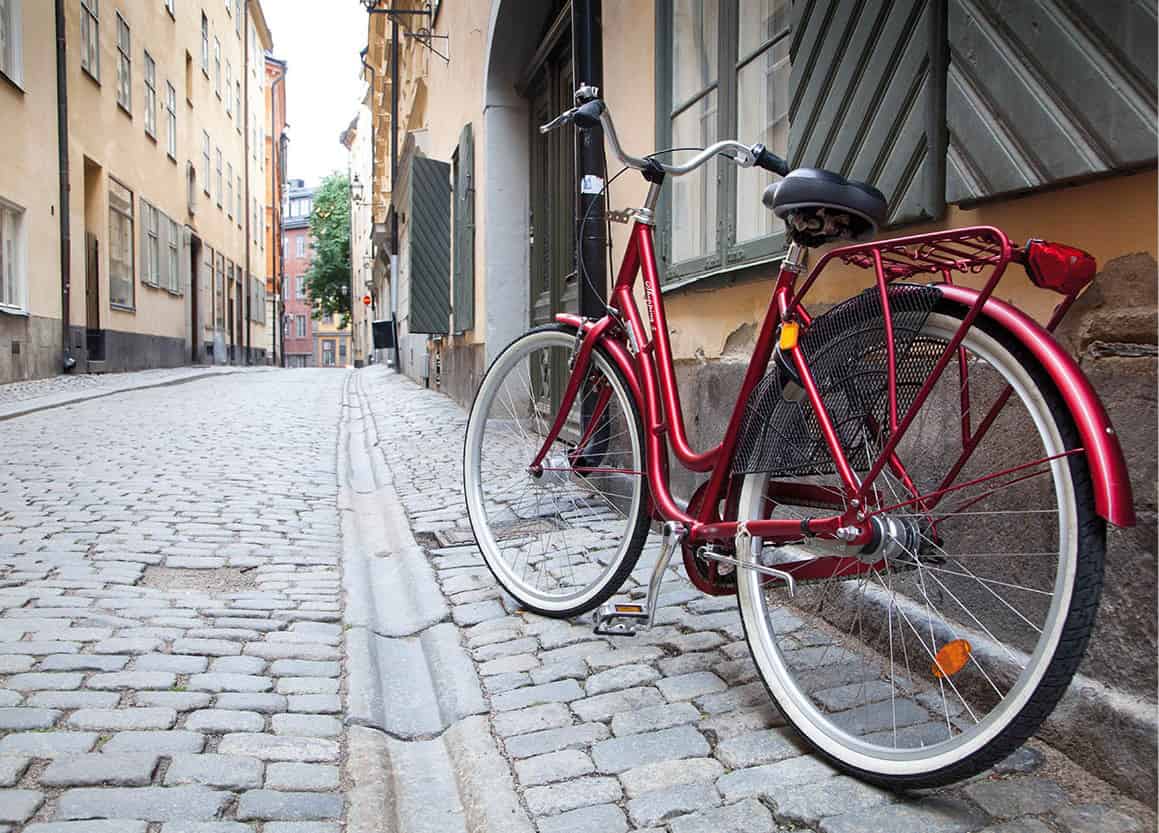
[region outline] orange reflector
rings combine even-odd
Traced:
[[[779,341],[779,347],[783,350],[787,350],[795,348],[798,342],[799,326],[798,322],[784,322],[781,326]]]
[[[936,653],[935,662],[931,669],[936,678],[943,678],[952,676],[962,670],[969,660],[971,653],[971,647],[969,641],[962,639],[957,639],[946,644]]]
[[[616,604],[615,608],[617,612],[628,613],[638,613],[643,612],[643,608],[641,605],[631,604]]]

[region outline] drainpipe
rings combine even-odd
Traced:
[[[370,192],[370,220],[371,254],[374,255],[373,237],[374,221],[374,183],[376,168],[376,131],[374,109],[374,100],[377,76],[376,69],[365,60],[369,49],[365,47],[360,53],[360,58],[364,71],[369,71],[371,78],[370,138],[371,164],[370,181],[366,186]],[[374,351],[372,335],[371,347],[367,359]],[[371,320],[371,328],[373,333],[373,324]],[[373,314],[367,317],[373,319]]]
[[[250,13],[248,0],[244,3],[243,24],[243,58],[244,136],[245,222],[245,270],[242,283],[245,290],[239,300],[245,320],[243,356],[239,363],[249,364],[250,326],[250,316],[247,309],[249,302],[249,281],[252,266],[251,262],[252,236],[251,222],[252,218],[252,202],[250,190],[250,100],[249,95],[250,61],[249,48],[250,38],[249,23]]]
[[[278,187],[274,189],[274,208],[271,212],[278,245],[273,258],[275,265],[273,277],[275,284],[274,321],[269,323],[273,326],[272,342],[274,354],[271,358],[275,366],[279,364],[278,340],[282,332],[281,313],[283,284],[279,275],[283,270],[284,245],[282,239],[281,214],[281,200],[284,183],[280,174],[282,150],[280,135],[276,142],[271,135],[272,156],[271,161],[272,171],[267,171],[267,175],[274,176]],[[284,83],[285,69],[280,69],[270,87],[272,121],[274,125],[278,124],[277,105],[277,85]],[[284,367],[284,335],[281,336],[283,357],[281,363]]]
[[[391,190],[393,203],[393,190],[396,186],[398,163],[398,130],[397,125],[399,100],[398,93],[399,71],[398,67],[399,51],[399,29],[397,16],[391,14],[392,33],[391,54]],[[398,245],[398,217],[396,210],[391,212],[392,293],[392,326],[395,344],[395,371],[402,373],[401,361],[400,338],[395,300],[397,293],[396,287],[398,278],[397,259],[399,254]]]
[[[76,366],[76,360],[71,354],[71,312],[70,308],[71,288],[70,174],[69,132],[68,127],[66,23],[64,0],[55,0],[56,54],[59,177],[60,266],[61,270],[61,342],[63,371],[70,371]]]
[[[601,190],[581,187],[578,192],[575,239],[582,271],[578,280],[579,314],[584,317],[599,318],[606,314],[606,227]],[[601,0],[572,0],[572,19],[574,75],[576,82],[602,88]],[[605,172],[603,129],[598,128],[576,132],[576,159],[577,181],[582,182],[598,178],[601,182]]]

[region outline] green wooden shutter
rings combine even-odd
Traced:
[[[1056,0],[1049,4],[995,0],[949,0],[948,23],[950,54],[947,89],[947,117],[950,139],[947,151],[947,190],[949,202],[966,202],[1116,169],[1129,169],[1153,163],[1156,158],[1156,0]]]
[[[941,86],[944,45],[941,0],[799,0],[794,5],[791,56],[789,157],[793,167],[822,167],[877,186],[889,200],[891,224],[937,218],[944,209],[944,136]]]
[[[475,293],[474,272],[474,199],[475,191],[473,133],[471,124],[466,124],[460,135],[454,190],[455,207],[454,214],[454,259],[453,304],[455,328],[456,332],[464,332],[474,327],[474,297]]]
[[[450,163],[415,156],[411,160],[409,225],[410,304],[409,329],[411,333],[448,334],[450,311]]]

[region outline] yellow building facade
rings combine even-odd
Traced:
[[[63,49],[58,59],[54,4],[20,0],[9,4],[6,41],[16,46],[0,87],[0,115],[9,127],[0,138],[0,205],[5,206],[10,287],[0,307],[0,381],[49,375],[64,369],[114,371],[202,362],[261,363],[266,352],[265,251],[264,56],[272,41],[258,0],[234,0],[201,6],[178,2],[83,0],[64,4]],[[66,224],[60,221],[66,196]],[[63,139],[68,152],[56,153]]]

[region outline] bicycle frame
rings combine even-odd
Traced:
[[[998,228],[976,227],[833,249],[818,261],[798,292],[799,249],[791,250],[783,262],[744,379],[720,444],[699,453],[689,443],[678,389],[653,244],[653,225],[636,220],[609,299],[609,314],[595,321],[563,313],[555,319],[580,333],[572,370],[556,419],[531,467],[538,468],[556,439],[585,377],[592,351],[598,343],[618,365],[642,411],[646,441],[647,476],[657,516],[686,526],[688,543],[731,542],[740,532],[782,544],[805,537],[836,538],[843,527],[860,529],[852,544],[868,538],[867,517],[896,507],[882,507],[872,483],[886,465],[903,480],[908,475],[893,451],[947,365],[958,355],[962,339],[980,315],[998,319],[1032,351],[1056,381],[1078,425],[1084,447],[1068,453],[1087,453],[1096,487],[1096,510],[1112,523],[1129,527],[1134,521],[1130,488],[1122,453],[1101,403],[1075,363],[1048,337],[1083,287],[1075,288],[1056,309],[1047,330],[991,296],[1009,261],[1020,253]],[[807,326],[811,319],[800,301],[826,264],[835,257],[873,270],[883,302],[887,341],[890,438],[862,478],[850,466],[803,353],[796,348],[795,332],[782,346],[797,370],[845,492],[829,499],[836,513],[807,520],[759,519],[742,524],[734,518],[716,518],[717,508],[730,496],[732,463],[740,435],[746,402],[765,373],[784,322]],[[941,274],[943,295],[968,307],[965,318],[906,414],[898,414],[893,361],[893,340],[886,289],[890,281],[917,273]],[[964,401],[961,428],[965,448],[958,464],[938,490],[914,500],[937,500],[969,484],[949,485],[1006,402],[1007,391],[973,430]],[[685,511],[671,493],[668,471],[668,448],[685,469],[710,475],[696,508]],[[994,242],[970,254],[977,262],[969,271],[991,266],[991,275],[978,290],[953,285],[950,271],[962,268],[964,253],[980,237]],[[779,482],[772,484],[780,493],[817,501],[817,488],[801,483]],[[647,328],[633,294],[637,276],[641,274],[648,319]],[[1022,466],[992,476],[1019,475]]]

